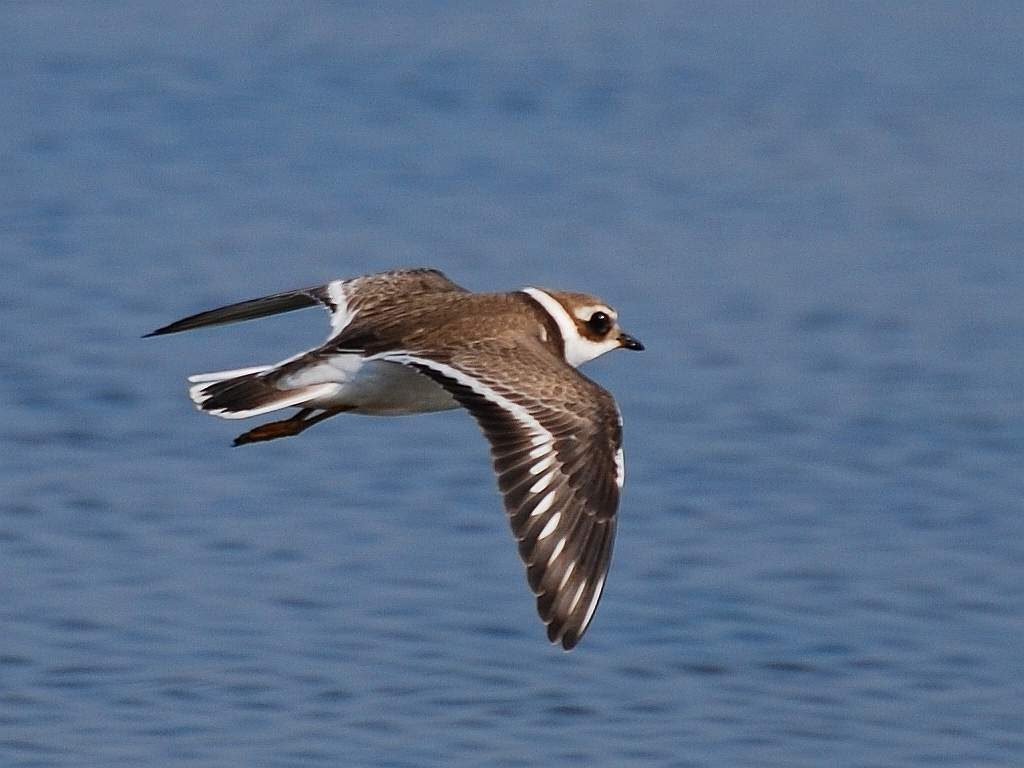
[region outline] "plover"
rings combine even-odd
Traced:
[[[613,349],[643,350],[643,344],[620,329],[614,309],[591,295],[530,288],[504,293],[471,293],[432,268],[385,272],[267,296],[192,315],[146,335],[154,336],[267,316],[321,304],[329,310],[331,330],[324,344],[278,363],[190,376],[190,397],[201,411],[227,419],[254,417],[288,408],[300,409],[290,418],[263,424],[237,437],[235,446],[293,435],[342,412],[392,416],[464,407],[473,415],[490,443],[494,469],[527,576],[549,639],[568,650],[576,646],[591,621],[603,590],[615,536],[617,507],[624,478],[621,416],[611,395],[575,368]]]

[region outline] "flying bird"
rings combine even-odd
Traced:
[[[253,299],[192,315],[146,334],[155,336],[263,317],[317,305],[328,309],[331,328],[325,343],[275,364],[189,376],[191,399],[201,411],[229,420],[256,417],[292,407],[299,410],[289,418],[262,424],[236,437],[235,446],[297,435],[317,423],[344,412],[393,416],[465,407],[477,421],[488,441],[504,504],[549,640],[571,650],[587,630],[601,597],[611,557],[624,472],[621,415],[610,393],[576,370],[578,366],[614,349],[643,350],[643,345],[620,328],[615,310],[594,296],[529,287],[505,293],[470,293],[434,269],[404,269],[353,278]]]

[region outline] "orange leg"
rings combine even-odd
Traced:
[[[238,446],[251,443],[267,441],[279,438],[297,435],[306,429],[326,419],[351,409],[342,407],[342,408],[327,409],[314,416],[310,416],[316,409],[308,408],[301,409],[295,416],[288,419],[262,424],[242,434],[235,438],[233,445]]]

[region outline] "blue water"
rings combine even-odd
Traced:
[[[460,3],[388,4],[152,3],[8,3],[0,7],[0,282],[2,439],[0,517],[0,764],[7,766],[771,766],[1018,766],[1024,764],[1024,68],[1020,4],[798,5]],[[327,328],[319,312],[154,340],[139,335],[187,313],[264,293],[405,265],[434,265],[473,290],[509,289],[529,284],[590,291],[610,300],[648,352],[602,357],[587,372],[616,394],[626,421],[627,478],[615,559],[601,607],[585,641],[569,655],[544,641],[474,423],[462,412],[396,419],[337,418],[296,439],[232,450],[231,437],[250,426],[197,415],[183,391],[188,373],[275,361],[319,340]]]

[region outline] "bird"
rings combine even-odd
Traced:
[[[147,337],[233,323],[320,305],[329,312],[330,330],[325,343],[277,363],[189,376],[189,396],[200,411],[226,419],[246,419],[286,409],[299,409],[292,417],[262,424],[236,437],[235,446],[294,436],[337,414],[401,415],[464,408],[474,417],[490,445],[492,462],[508,518],[549,641],[571,651],[586,632],[602,595],[615,539],[620,492],[624,481],[621,414],[611,394],[576,369],[580,365],[614,349],[643,350],[645,345],[621,329],[615,309],[591,295],[531,287],[509,292],[472,292],[451,281],[439,269],[419,268],[392,270],[274,294],[194,314],[150,332]]]

